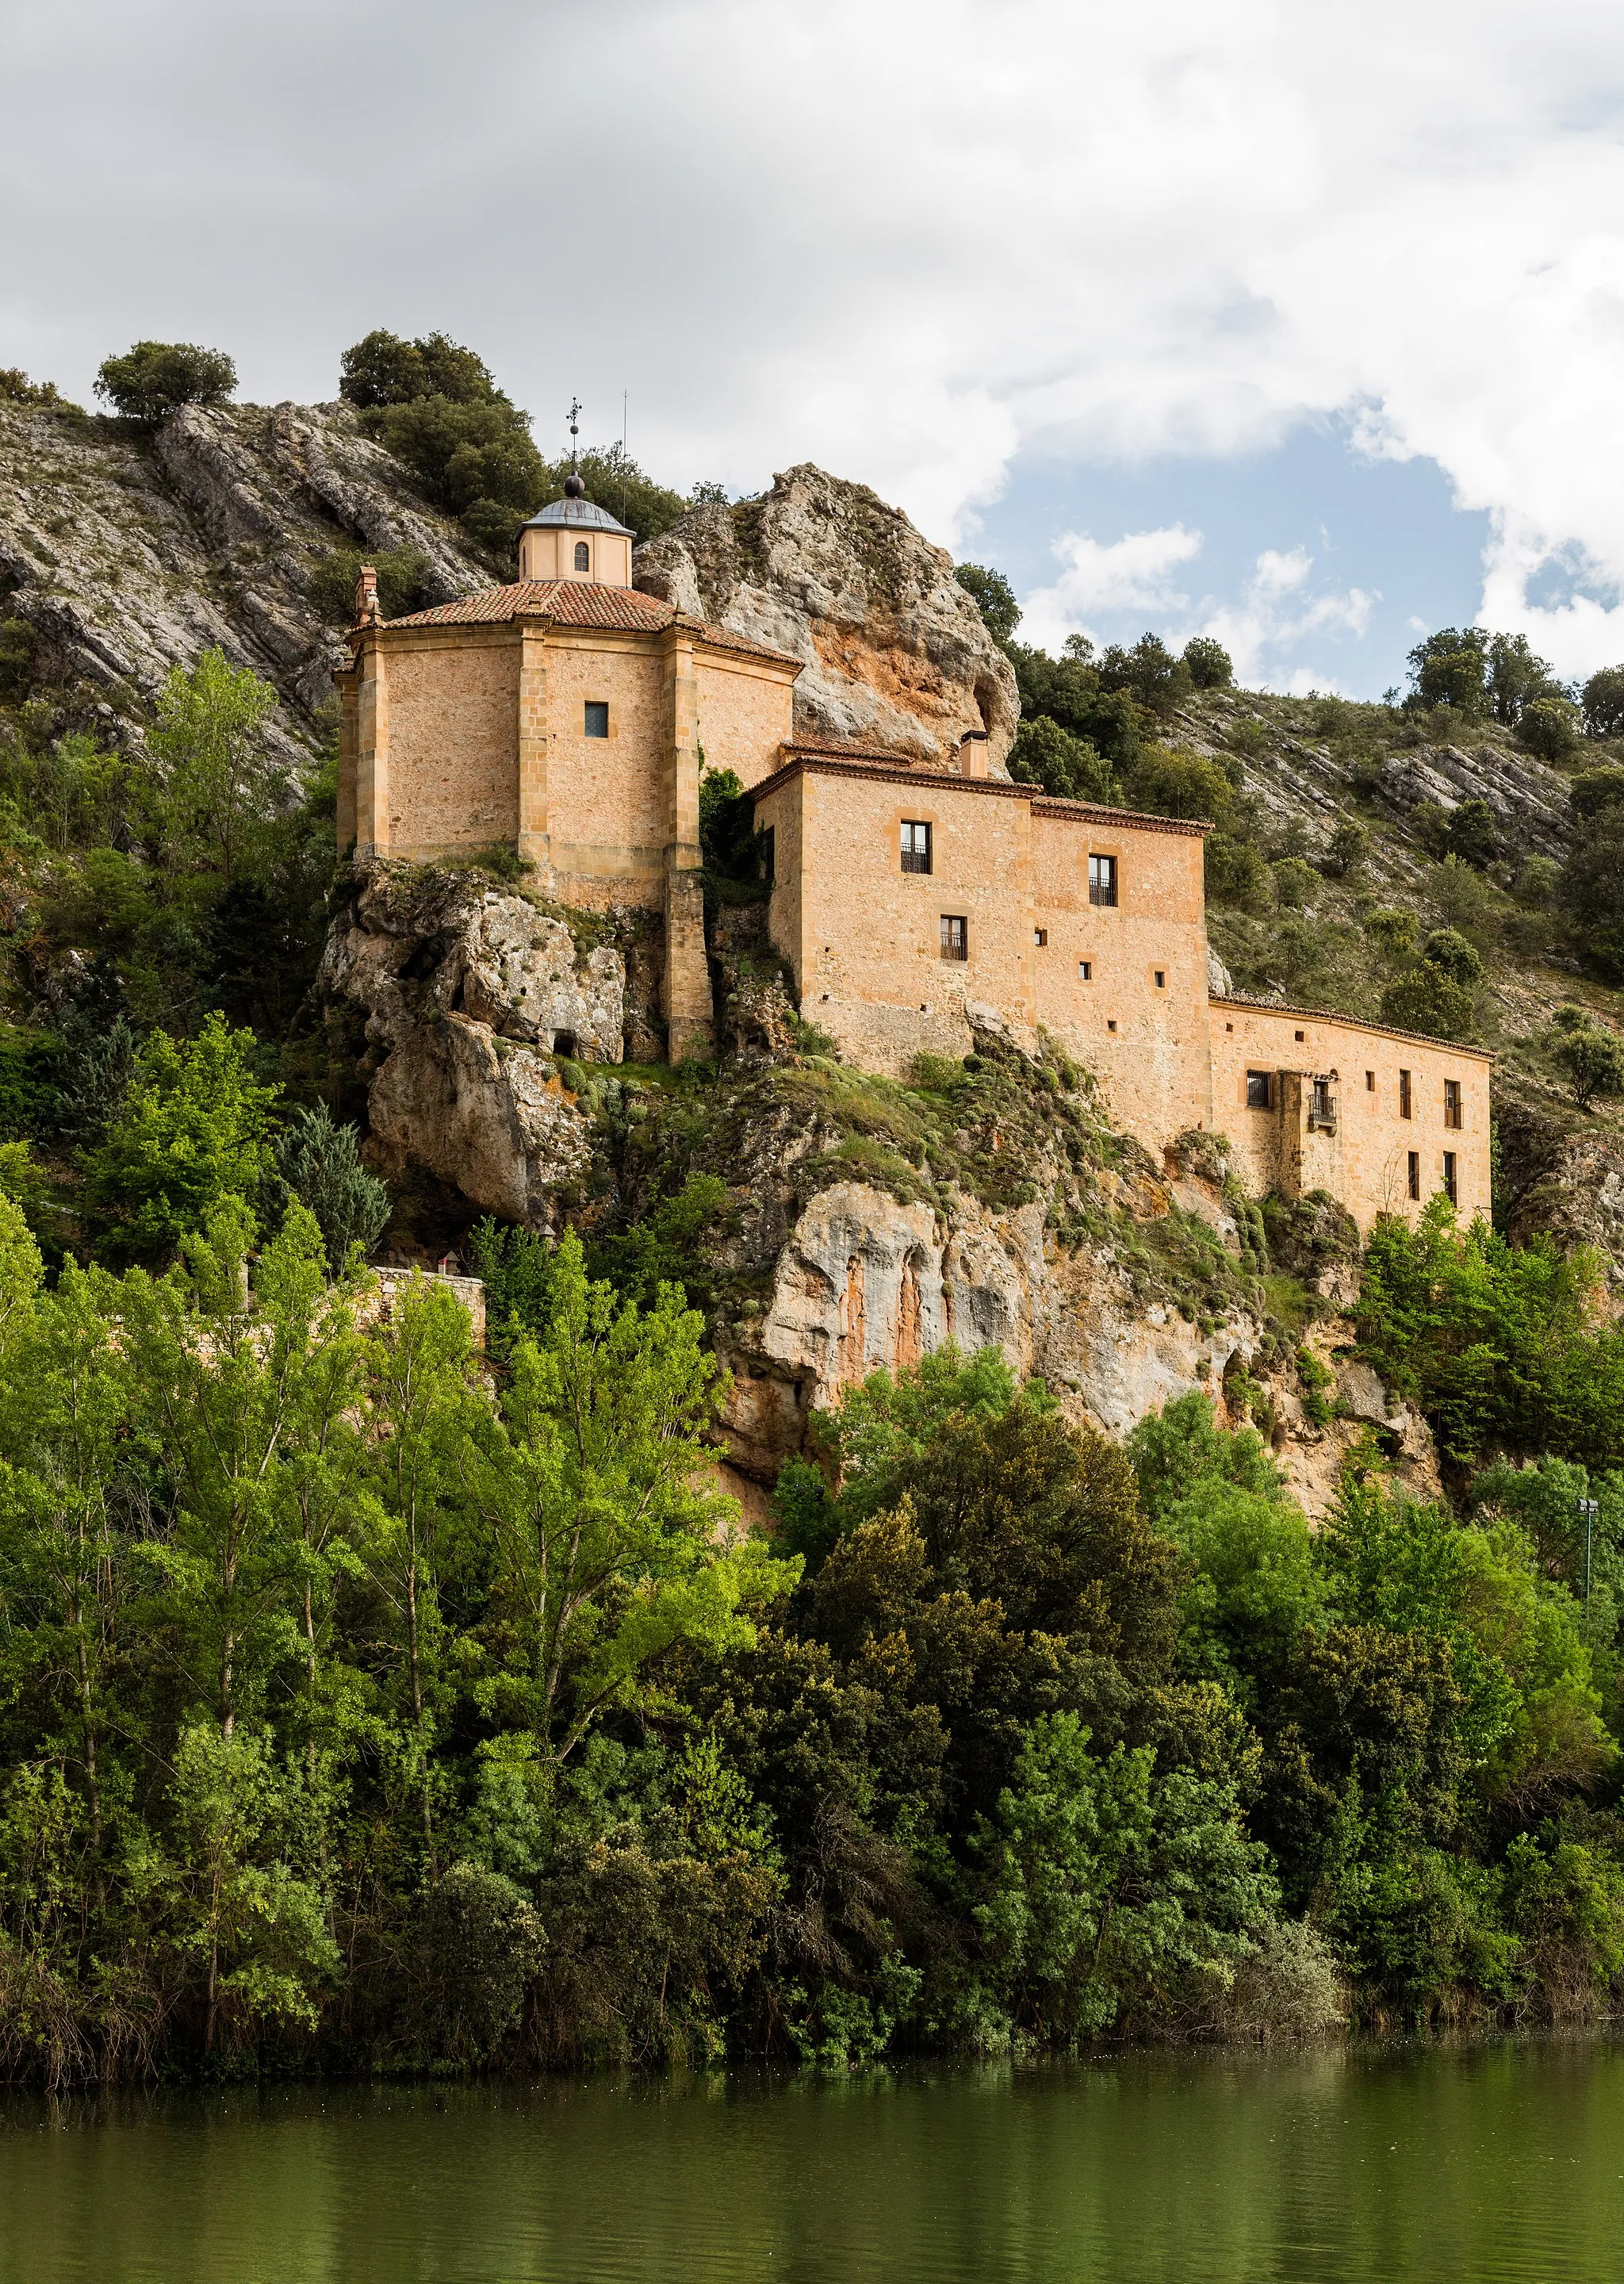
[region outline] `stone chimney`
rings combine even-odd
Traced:
[[[964,733],[959,742],[959,772],[962,776],[984,778],[988,774],[988,739],[986,730],[972,730]]]
[[[378,575],[375,567],[363,564],[359,570],[355,596],[355,624],[358,627],[381,623],[381,614],[378,593]]]

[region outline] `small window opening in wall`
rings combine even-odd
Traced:
[[[1445,1152],[1442,1160],[1442,1185],[1445,1194],[1452,1205],[1457,1203],[1457,1193],[1456,1156],[1455,1153]]]
[[[1409,1119],[1412,1115],[1411,1073],[1407,1069],[1401,1069],[1399,1073],[1399,1114],[1401,1118]]]
[[[1226,1022],[1226,1032],[1230,1033],[1233,1032],[1234,1027],[1232,1022]]]
[[[1117,860],[1114,856],[1089,854],[1089,903],[1097,906],[1114,907],[1118,902],[1118,875]]]
[[[901,825],[901,870],[906,873],[929,874],[932,871],[932,827],[927,822],[903,821]]]
[[[1091,962],[1088,960],[1079,960],[1078,969],[1080,980],[1086,981],[1091,981]]]
[[[1459,1081],[1445,1080],[1444,1084],[1444,1122],[1447,1128],[1460,1130],[1463,1124],[1461,1086]]]
[[[1268,1071],[1248,1070],[1246,1074],[1246,1107],[1267,1109],[1270,1107],[1270,1075]]]
[[[964,916],[943,915],[941,919],[941,958],[945,960],[967,961],[967,922]]]
[[[1109,1032],[1115,1033],[1118,1028],[1116,1019],[1107,1019],[1107,1029]]]
[[[553,1035],[552,1052],[555,1056],[574,1060],[578,1052],[576,1036],[570,1030],[558,1030]]]
[[[1365,1073],[1365,1083],[1367,1091],[1376,1091],[1376,1073],[1368,1069]]]
[[[584,704],[584,735],[589,739],[607,739],[609,732],[609,707],[607,701],[589,701]]]
[[[775,827],[769,826],[761,830],[756,836],[759,877],[761,880],[770,886],[776,883]]]
[[[1048,932],[1046,928],[1039,927],[1035,927],[1033,934],[1035,945],[1038,947],[1045,947],[1048,943]]]
[[[589,544],[582,539],[575,544],[574,553],[574,566],[577,573],[589,571],[590,560]]]
[[[1165,971],[1159,969],[1154,971],[1154,983],[1156,989],[1162,989],[1166,988],[1166,974]]]
[[[1297,1029],[1294,1033],[1294,1037],[1295,1041],[1300,1043],[1303,1042],[1305,1038],[1305,1035],[1304,1031],[1300,1029]]]
[[[1329,1081],[1323,1078],[1316,1078],[1312,1084],[1311,1115],[1316,1119],[1329,1119],[1331,1115],[1331,1101]]]
[[[1408,1196],[1412,1201],[1419,1201],[1421,1192],[1419,1153],[1411,1150],[1408,1154]]]

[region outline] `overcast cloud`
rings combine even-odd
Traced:
[[[0,356],[88,398],[99,357],[139,335],[202,340],[231,349],[251,398],[331,395],[340,348],[371,325],[448,329],[481,348],[554,450],[572,390],[587,401],[589,434],[613,434],[629,387],[633,450],[667,480],[751,489],[800,458],[867,480],[942,542],[969,545],[1019,454],[1104,464],[1141,456],[1255,454],[1310,415],[1352,415],[1361,450],[1437,460],[1461,505],[1493,517],[1484,606],[1573,673],[1624,654],[1624,37],[1618,9],[1580,0],[1372,0],[1357,7],[1183,0],[938,0],[462,2],[300,0],[38,0],[1,11],[0,162],[6,221],[0,278]],[[1230,635],[1289,680],[1291,630],[1314,612],[1356,634],[1371,590],[1323,583],[1299,551],[1261,545],[1244,592],[1203,594],[1199,533],[1164,524],[1143,532],[1055,530],[1056,569],[1028,615],[1053,640],[1126,592]]]

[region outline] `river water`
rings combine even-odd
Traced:
[[[59,2108],[14,2100],[0,2111],[0,2283],[196,2284],[657,2284],[736,2279],[996,2284],[1387,2284],[1620,2279],[1624,2273],[1624,2045],[1577,2040],[1360,2053],[1134,2055],[1094,2066],[908,2071],[843,2082],[759,2078],[399,2090],[294,2088]]]

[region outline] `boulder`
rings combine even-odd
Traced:
[[[988,732],[989,768],[1002,776],[1020,711],[1014,676],[968,594],[956,583],[951,557],[923,539],[901,511],[887,506],[865,487],[837,479],[807,463],[776,477],[771,490],[756,500],[697,507],[664,535],[635,551],[634,584],[689,614],[788,651],[805,661],[794,694],[797,738],[870,744],[945,767],[954,762],[965,731]]]

